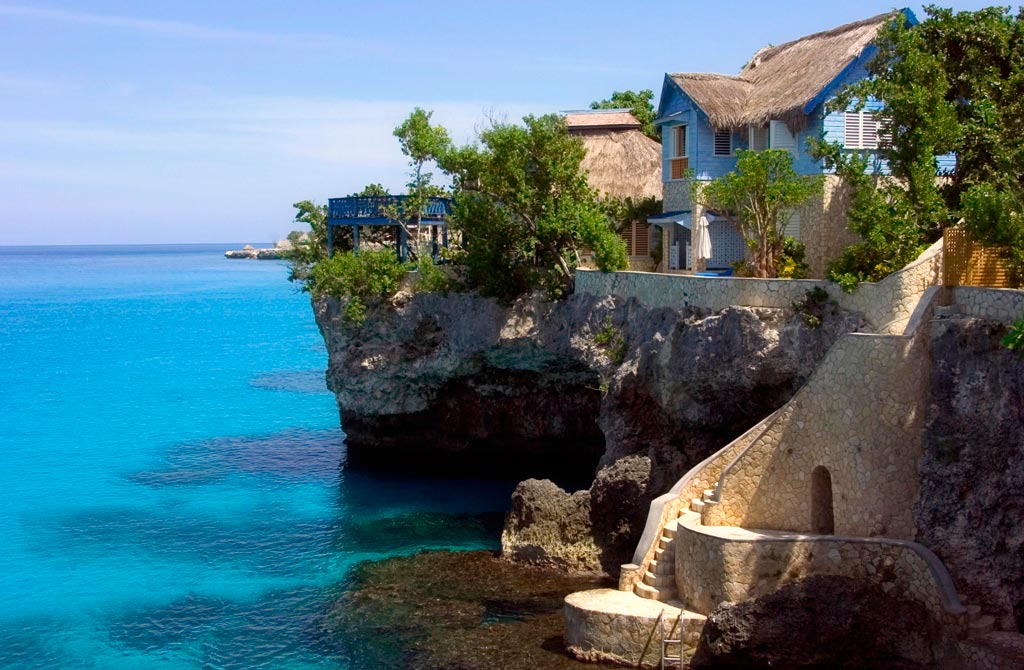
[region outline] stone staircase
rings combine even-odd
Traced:
[[[677,532],[677,520],[672,520],[665,524],[653,559],[648,566],[641,582],[637,583],[634,588],[634,592],[641,597],[666,603],[677,599],[678,594],[675,584],[675,557],[674,544]]]

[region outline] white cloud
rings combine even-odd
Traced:
[[[232,29],[173,20],[154,19],[98,14],[34,6],[0,4],[0,15],[55,22],[111,28],[175,38],[246,42],[254,43],[311,46],[347,46],[360,49],[377,48],[371,44],[353,40],[342,40],[332,35],[315,33],[275,33]]]

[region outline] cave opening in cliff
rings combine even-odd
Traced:
[[[812,487],[811,495],[812,513],[812,530],[815,534],[830,535],[835,533],[832,481],[829,470],[823,466],[818,466],[813,470],[811,479]]]

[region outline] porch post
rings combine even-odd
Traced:
[[[398,244],[399,260],[403,262],[408,259],[408,235],[404,226],[399,226],[399,242]]]
[[[328,258],[333,257],[334,249],[334,232],[333,234],[334,227],[328,223],[327,230],[327,242]]]
[[[353,251],[355,256],[358,256],[360,246],[359,225],[353,225]]]

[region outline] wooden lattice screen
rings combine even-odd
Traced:
[[[948,286],[982,286],[998,288],[1011,288],[1009,265],[1005,255],[1005,247],[988,247],[975,243],[970,234],[961,225],[944,229],[944,284]]]

